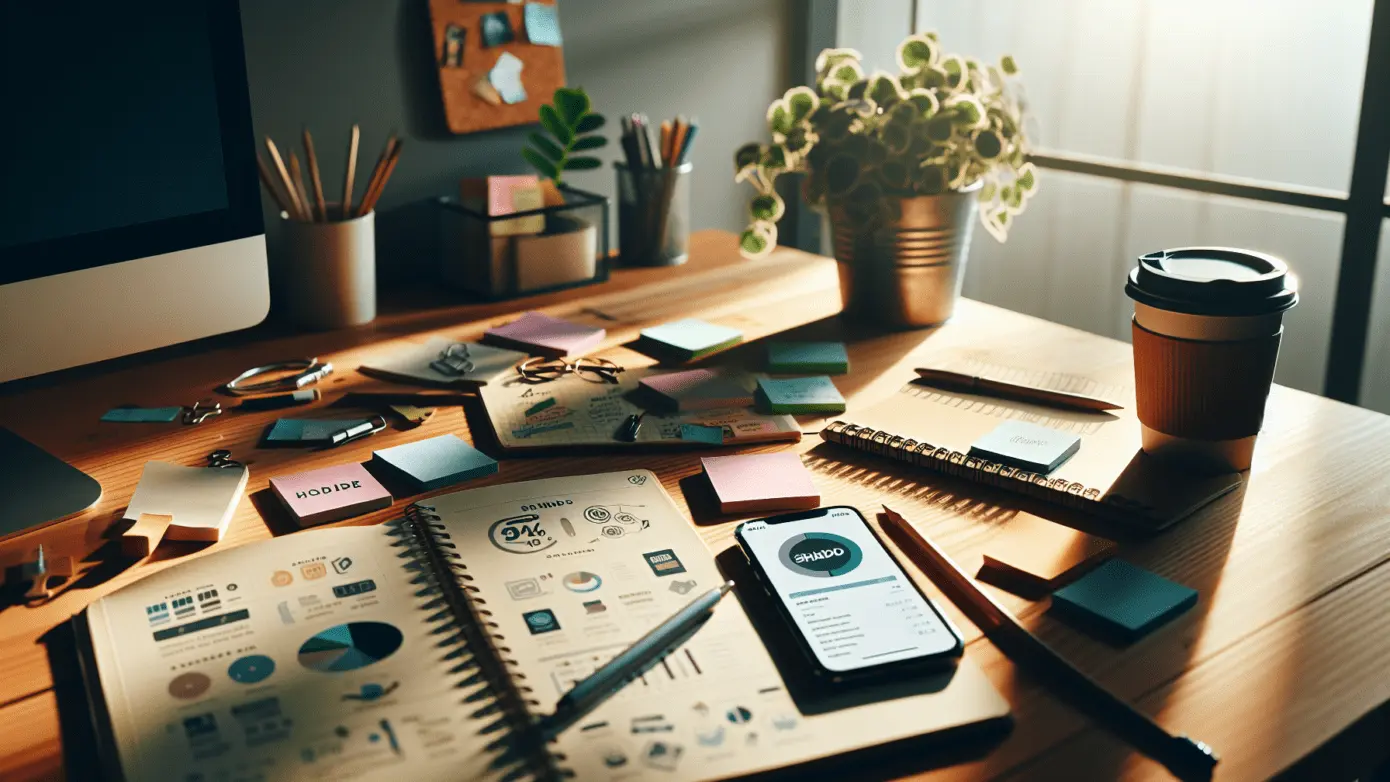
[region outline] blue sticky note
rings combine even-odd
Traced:
[[[496,473],[499,465],[495,460],[451,434],[447,434],[373,452],[373,463],[415,484],[420,491],[427,491]]]
[[[758,406],[767,412],[792,414],[815,413],[842,413],[846,408],[845,401],[830,378],[822,375],[798,378],[759,378],[755,400]]]
[[[100,420],[104,422],[135,423],[162,422],[172,422],[180,417],[183,407],[174,407],[148,408],[125,407],[112,409],[101,416]]]
[[[1196,604],[1198,593],[1194,590],[1121,560],[1111,560],[1075,582],[1056,591],[1052,596],[1052,610],[1060,615],[1098,626],[1127,642],[1136,640],[1181,614]]]
[[[693,424],[681,424],[680,436],[682,440],[718,445],[722,445],[724,440],[724,431],[722,427]]]
[[[524,10],[524,20],[527,36],[532,44],[557,47],[562,45],[562,39],[556,6],[537,3],[528,3]]]
[[[744,335],[738,330],[696,319],[686,319],[640,330],[641,337],[656,347],[673,353],[686,360],[703,356],[740,343]]]
[[[800,373],[831,374],[846,374],[849,370],[849,359],[844,342],[773,342],[768,347],[768,372],[793,374]]]
[[[267,443],[292,443],[315,444],[329,441],[334,433],[365,423],[369,418],[323,420],[319,419],[279,419],[269,429],[264,438]]]

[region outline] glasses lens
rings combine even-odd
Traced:
[[[518,366],[518,372],[523,378],[533,381],[548,381],[555,380],[566,372],[569,368],[563,361],[555,360],[528,360]]]
[[[574,371],[583,379],[590,382],[607,383],[617,383],[617,375],[623,369],[608,359],[598,359],[585,357],[576,361]]]

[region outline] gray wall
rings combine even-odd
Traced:
[[[379,264],[415,265],[421,252],[422,246],[412,245],[400,215],[420,211],[410,203],[455,191],[459,176],[529,172],[518,153],[532,125],[453,137],[444,126],[426,0],[241,0],[253,116],[258,137],[269,133],[281,147],[296,146],[303,124],[313,132],[326,188],[341,192],[348,127],[356,121],[363,131],[359,165],[370,168],[390,132],[397,130],[407,142],[392,179],[379,204]],[[766,105],[788,86],[788,41],[793,0],[559,0],[568,84],[587,88],[597,109],[608,116],[610,145],[601,152],[606,162],[617,158],[617,118],[639,110],[658,120],[682,113],[699,118],[701,126],[694,149],[693,228],[742,229],[749,189],[732,181],[732,153],[743,142],[764,138]],[[605,168],[566,177],[575,186],[614,196],[613,169]],[[278,218],[265,197],[267,225],[273,235]]]

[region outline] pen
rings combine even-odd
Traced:
[[[330,437],[330,447],[335,447],[354,440],[362,438],[386,428],[385,418],[378,416],[353,426],[346,428],[334,433]]]
[[[921,380],[930,385],[947,389],[1030,402],[1034,402],[1061,408],[1095,411],[1122,409],[1122,406],[1108,401],[1071,393],[1020,385],[935,368],[916,368],[916,372]]]
[[[896,512],[885,506],[882,517],[884,530],[961,611],[966,614],[1003,653],[1021,667],[1028,667],[1052,683],[1058,692],[1074,700],[1103,725],[1164,766],[1180,779],[1209,779],[1219,758],[1209,746],[1184,736],[1175,736],[1110,692],[1045,644],[1020,624],[1011,614],[977,586],[959,566]]]
[[[646,670],[687,640],[711,617],[715,607],[734,585],[731,580],[707,591],[572,688],[558,700],[553,714],[542,719],[541,728],[548,737],[554,737],[592,711]]]

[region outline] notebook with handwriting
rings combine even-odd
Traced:
[[[1140,429],[1131,409],[1108,412],[1073,411],[973,394],[940,390],[916,381],[903,386],[893,397],[863,411],[847,415],[823,428],[821,436],[829,442],[1087,512],[1110,520],[1147,529],[1162,529],[1184,518],[1240,485],[1240,475],[1195,476],[1161,465],[1140,451]],[[1021,420],[1081,437],[1080,450],[1046,476],[968,455],[971,446],[1006,420]]]

